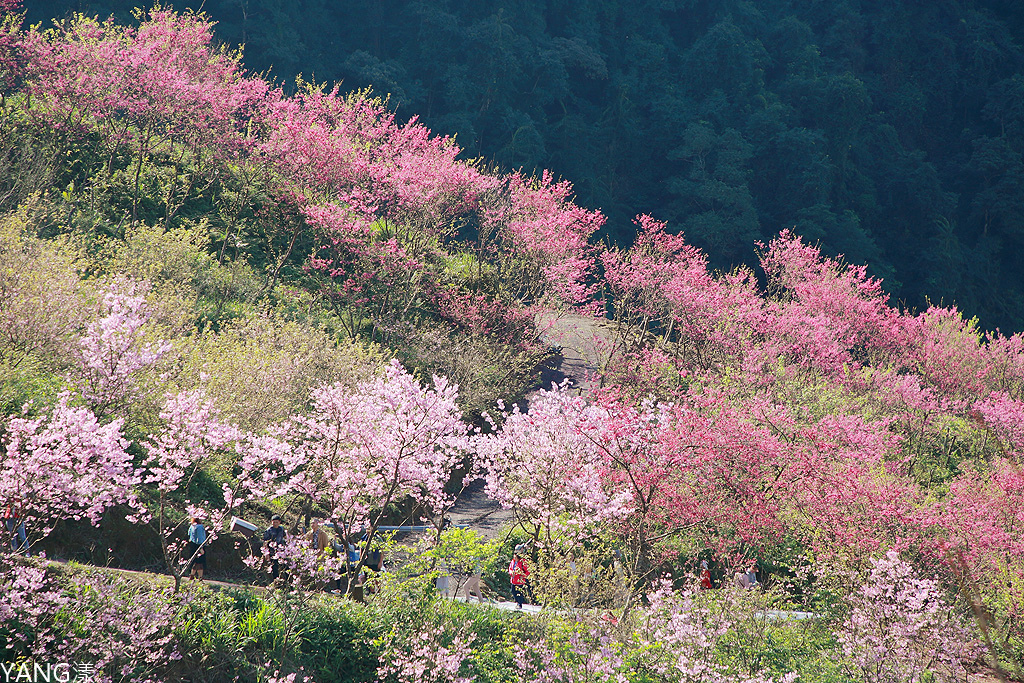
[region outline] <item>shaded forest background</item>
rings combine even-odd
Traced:
[[[175,9],[201,8],[215,20],[221,40],[245,46],[245,64],[289,84],[300,73],[311,81],[342,81],[345,89],[372,88],[405,118],[417,116],[436,133],[454,135],[469,157],[483,157],[502,168],[548,169],[574,182],[579,203],[607,213],[606,238],[627,245],[634,234],[633,215],[650,212],[708,252],[718,268],[755,261],[755,244],[787,227],[852,262],[867,262],[896,300],[918,309],[928,302],[955,303],[984,326],[1010,332],[1024,329],[1024,17],[1017,0],[655,0],[501,0],[483,3],[476,0],[198,0],[174,3]],[[131,22],[131,10],[141,0],[27,0],[28,21],[46,22],[74,11]]]

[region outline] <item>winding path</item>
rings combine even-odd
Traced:
[[[570,389],[584,395],[598,387],[598,376],[610,348],[612,335],[608,324],[596,319],[570,314],[551,314],[537,319],[540,341],[558,351],[551,366],[541,371],[540,380],[542,388],[550,389],[552,383],[559,383],[568,380]],[[495,538],[512,518],[511,512],[502,508],[497,501],[487,496],[483,481],[477,481],[465,490],[453,510],[447,515],[454,524],[467,525],[486,538]],[[534,392],[526,397],[523,409],[527,408]]]

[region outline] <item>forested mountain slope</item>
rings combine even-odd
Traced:
[[[643,212],[658,216],[707,251],[716,267],[756,263],[753,243],[788,228],[855,262],[868,262],[897,300],[922,309],[926,301],[955,303],[989,328],[1024,329],[1024,87],[1020,8],[1011,0],[899,2],[761,0],[519,1],[484,3],[469,1],[211,0],[174,4],[202,7],[217,23],[219,39],[246,46],[246,64],[290,83],[296,74],[389,95],[401,118],[417,115],[435,132],[456,135],[467,156],[482,156],[506,168],[547,169],[572,180],[582,205],[602,209],[610,218],[605,231],[620,245],[632,240],[631,216]],[[39,0],[28,4],[30,21],[47,21],[72,9],[129,20],[132,0]]]

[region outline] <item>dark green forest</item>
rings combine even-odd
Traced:
[[[454,134],[468,157],[481,157],[502,168],[548,169],[574,182],[579,203],[607,213],[606,238],[628,244],[636,213],[651,213],[707,251],[720,269],[755,260],[756,243],[788,227],[852,262],[867,262],[898,302],[919,310],[930,302],[954,303],[988,329],[1024,330],[1024,11],[1016,0],[638,0],[628,3],[609,0],[431,0],[199,0],[174,3],[176,9],[201,8],[218,22],[220,39],[244,46],[247,67],[268,73],[287,87],[298,73],[318,82],[342,81],[344,89],[371,88],[406,118],[417,116],[437,133]],[[27,0],[28,21],[47,23],[74,10],[131,22],[131,10],[140,0]]]

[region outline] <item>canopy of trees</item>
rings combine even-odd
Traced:
[[[525,1],[302,0],[189,0],[176,6],[200,6],[216,21],[219,39],[245,46],[247,65],[289,83],[299,72],[318,81],[343,81],[345,90],[370,87],[404,117],[417,115],[435,132],[455,135],[466,156],[483,156],[505,168],[548,169],[573,181],[580,203],[608,214],[607,236],[628,245],[634,234],[629,218],[641,212],[657,216],[708,252],[716,268],[756,262],[754,243],[787,228],[854,263],[870,262],[896,300],[923,309],[928,301],[958,304],[989,328],[1024,329],[1024,181],[1024,88],[1021,14],[1010,0],[921,3],[904,0],[882,3],[847,0],[809,3],[790,0]],[[135,0],[35,0],[28,4],[29,20],[48,22],[73,10],[130,21]]]

